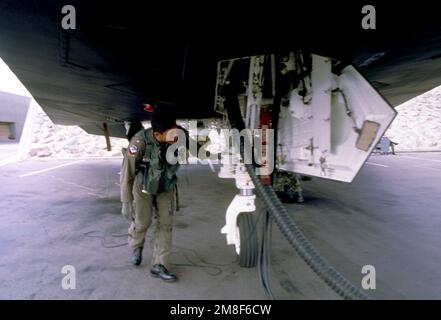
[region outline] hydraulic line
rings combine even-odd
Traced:
[[[245,164],[247,170],[255,186],[255,189],[264,203],[266,208],[278,226],[284,236],[299,255],[316,274],[333,290],[344,299],[368,299],[369,297],[337,271],[314,247],[304,235],[279,199],[271,186],[263,185],[255,172],[255,164]],[[239,93],[238,86],[233,84],[229,86],[225,93],[225,105],[231,126],[240,131],[245,128],[243,120],[240,112],[239,103],[237,98]],[[240,152],[243,159],[244,157],[244,146],[242,142],[240,145]]]

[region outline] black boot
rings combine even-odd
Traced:
[[[139,247],[135,249],[134,250],[132,256],[132,263],[136,266],[140,265],[142,261],[142,253],[143,247]]]
[[[177,281],[177,276],[172,273],[171,273],[161,264],[157,264],[152,267],[150,272],[153,277],[158,277],[167,282],[173,282]]]

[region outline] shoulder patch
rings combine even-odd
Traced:
[[[130,144],[128,150],[129,151],[129,155],[135,155],[138,151],[138,146],[134,144]]]

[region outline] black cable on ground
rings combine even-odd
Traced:
[[[222,267],[226,267],[230,266],[235,262],[227,263],[216,263],[210,262],[206,260],[195,250],[177,246],[174,247],[178,249],[178,251],[173,253],[181,253],[185,259],[189,263],[172,263],[173,266],[184,267],[195,267],[203,269],[208,275],[213,276],[218,276],[223,273]],[[195,262],[185,253],[187,252],[191,253],[196,259],[200,261],[200,263]]]
[[[95,230],[83,233],[83,236],[91,238],[97,238],[101,240],[101,243],[102,247],[107,248],[116,248],[128,245],[127,241],[122,242],[116,244],[112,243],[114,238],[120,238],[122,237],[127,238],[129,234],[111,234],[110,236],[106,236],[103,232],[96,230]],[[111,239],[110,241],[107,239]]]
[[[261,242],[260,243],[259,260],[258,267],[258,271],[265,294],[268,299],[272,300],[276,299],[271,289],[269,274],[269,268],[271,256],[271,230],[272,226],[271,219],[271,215],[266,211],[261,214],[264,216],[264,225]]]

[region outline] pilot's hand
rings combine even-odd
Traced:
[[[133,206],[131,202],[123,202],[121,212],[122,214],[126,219],[131,221],[133,216],[134,212]]]

